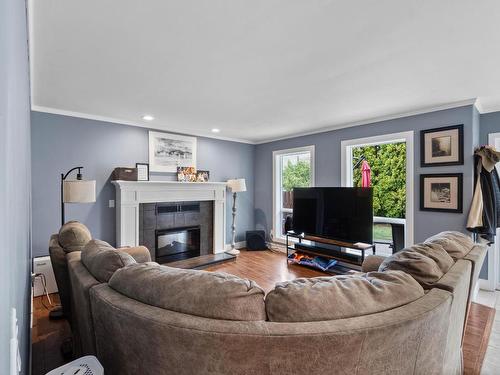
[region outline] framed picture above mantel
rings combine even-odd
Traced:
[[[431,211],[455,213],[463,213],[463,173],[447,173],[445,174],[424,174],[420,175],[420,210],[425,211]]]
[[[197,139],[193,137],[161,132],[149,131],[149,170],[152,172],[165,172],[176,173],[178,167],[191,167],[196,168]]]
[[[463,124],[432,129],[422,130],[421,133],[421,167],[447,166],[464,164],[464,151],[463,128]]]

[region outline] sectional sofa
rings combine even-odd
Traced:
[[[71,253],[68,262],[74,310],[83,354],[96,354],[109,374],[420,374],[461,374],[463,370],[461,347],[468,308],[486,250],[458,232],[445,232],[387,258],[367,257],[362,272],[343,276],[295,280],[278,284],[267,296],[255,282],[227,274],[170,268],[151,262],[138,263],[133,257],[98,240],[91,240],[81,252]]]

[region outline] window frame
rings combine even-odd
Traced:
[[[311,172],[310,179],[311,183],[311,187],[315,187],[315,145],[305,146],[273,151],[272,155],[273,159],[273,195],[272,202],[273,200],[272,227],[272,240],[275,242],[285,242],[285,237],[281,235],[281,213],[287,211],[292,212],[294,210],[288,209],[283,209],[281,199],[281,190],[282,170],[281,165],[282,157],[289,154],[295,154],[309,152],[310,156]]]

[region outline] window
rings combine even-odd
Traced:
[[[273,184],[274,188],[273,203],[274,210],[273,215],[273,232],[275,240],[283,240],[285,233],[284,225],[287,217],[291,217],[293,212],[293,188],[298,187],[307,187],[314,186],[314,146],[303,147],[273,152]]]
[[[413,131],[356,139],[341,141],[341,150],[342,186],[361,186],[361,164],[365,159],[372,169],[372,178],[371,185],[374,189],[374,240],[382,245],[377,245],[377,250],[387,250],[389,255],[393,251],[384,248],[384,243],[391,242],[391,246],[396,246],[394,237],[398,238],[398,248],[402,241],[407,246],[413,243]]]

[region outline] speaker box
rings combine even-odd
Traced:
[[[265,231],[263,230],[255,230],[253,231],[247,231],[246,234],[246,246],[247,250],[266,250],[268,249],[266,244],[265,235]]]

